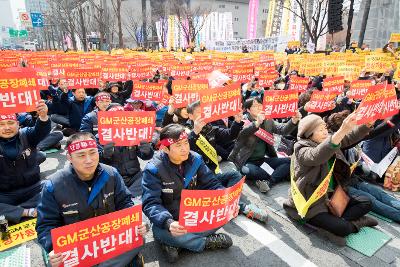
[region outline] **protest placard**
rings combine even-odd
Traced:
[[[207,80],[174,80],[172,83],[172,88],[173,96],[175,100],[174,107],[177,108],[185,107],[189,104],[201,99],[200,98],[200,92],[208,90],[209,86]]]
[[[132,99],[143,100],[160,101],[162,98],[163,88],[163,84],[161,83],[157,83],[143,82],[135,81],[133,85],[133,90],[131,96]]]
[[[285,91],[277,90],[269,90],[264,92],[264,98],[263,105],[266,119],[283,118],[294,116],[296,114],[298,103],[298,91],[294,90],[283,90]]]
[[[141,204],[133,207],[96,217],[76,223],[56,228],[51,230],[51,235],[54,253],[62,253],[64,267],[81,266],[92,266],[112,258],[118,256],[127,251],[132,250],[143,245],[143,240],[142,236],[138,234],[138,228],[142,223],[142,213]]]
[[[241,110],[241,88],[240,83],[235,83],[233,84],[218,88],[213,88],[208,90],[204,90],[200,92],[200,103],[202,117],[205,122],[209,122],[229,117],[238,114]]]
[[[245,178],[243,176],[242,180],[232,187],[222,190],[182,190],[181,195],[181,200],[179,218],[179,224],[183,226],[189,232],[202,232],[218,228],[224,225],[238,215],[239,210],[239,200]]]
[[[134,146],[139,144],[142,142],[146,142],[151,141],[153,135],[155,124],[155,111],[100,111],[98,113],[98,132],[100,144],[104,145],[114,141],[116,146]]]

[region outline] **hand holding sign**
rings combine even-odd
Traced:
[[[291,118],[293,124],[297,124],[301,119],[302,118],[302,114],[297,110],[295,115]]]
[[[172,236],[176,237],[181,236],[187,233],[187,231],[184,227],[180,225],[178,221],[175,221],[170,225],[169,230]]]
[[[207,123],[205,122],[203,118],[200,117],[198,118],[194,121],[194,128],[193,130],[196,135],[199,135],[203,128]]]
[[[56,253],[55,255],[54,251],[51,251],[49,254],[49,263],[51,267],[56,267],[60,266],[63,262],[63,257],[62,253]]]
[[[48,119],[48,108],[44,101],[45,100],[39,100],[37,105],[36,106],[36,111],[41,121],[47,121]]]

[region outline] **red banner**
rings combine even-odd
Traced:
[[[101,69],[65,69],[65,78],[69,88],[75,89],[76,88],[96,88],[99,86],[99,82],[101,75]]]
[[[363,124],[367,123],[372,122],[378,119],[384,119],[388,117],[392,116],[398,113],[398,102],[395,90],[393,85],[383,84],[379,84],[370,87],[368,92],[362,101],[357,110],[357,124]]]
[[[259,77],[259,81],[258,79],[259,86],[264,87],[272,87],[275,81],[279,76],[277,72],[273,70],[273,71],[260,72]]]
[[[302,93],[307,91],[309,82],[309,78],[307,77],[290,76],[290,83],[289,90],[298,90],[299,93]]]
[[[305,109],[309,112],[313,112],[317,113],[331,110],[335,108],[335,104],[334,100],[336,97],[336,93],[332,93],[327,91],[322,91],[314,90],[312,94],[310,101],[307,104],[307,108]]]
[[[11,91],[7,91],[0,90],[0,114],[7,114],[23,112],[27,112],[34,111],[37,104],[40,99],[40,90],[30,89],[14,89]]]
[[[175,79],[179,78],[184,79],[191,76],[192,70],[193,65],[189,64],[177,64],[179,65],[175,65],[171,66],[171,76],[175,78]]]
[[[182,190],[181,197],[179,220],[179,224],[184,227],[185,227],[188,232],[202,232],[221,227],[238,215],[239,209],[238,204],[245,178],[243,176],[242,180],[232,187],[221,190]]]
[[[271,71],[275,71],[275,60],[270,60],[266,61],[257,63],[254,67],[254,76],[259,77],[259,75],[263,72]]]
[[[138,234],[138,228],[142,223],[142,209],[140,204],[136,206],[93,218],[76,223],[57,228],[51,230],[51,234],[53,247],[55,253],[63,253],[63,266],[92,266],[127,252],[143,245],[143,240],[142,236]]]
[[[209,122],[214,121],[236,115],[240,112],[241,108],[241,88],[240,83],[236,83],[223,87],[200,91],[201,105],[201,111],[202,117],[205,122]]]
[[[273,146],[274,146],[275,142],[275,138],[274,138],[273,134],[270,133],[261,128],[259,128],[259,129],[254,135],[261,139],[267,143]],[[244,125],[246,126],[251,123],[249,120],[244,120]]]
[[[157,83],[141,82],[135,81],[133,87],[133,89],[131,97],[132,99],[143,100],[160,101],[162,98],[163,84],[161,83]]]
[[[18,70],[21,68],[11,68],[13,69],[4,70],[0,73],[0,91],[13,91],[17,89],[32,90],[44,90],[48,89],[49,83],[47,73],[42,73],[39,71],[35,71],[32,69],[25,71],[13,71],[14,69]]]
[[[254,75],[254,68],[250,66],[246,67],[241,66],[239,67],[233,67],[231,71],[231,73],[233,81],[244,82],[246,82],[251,81]]]
[[[102,67],[101,79],[104,81],[115,82],[122,81],[126,81],[130,79],[129,75],[129,71],[128,67],[114,67],[109,66],[105,67]]]
[[[337,95],[341,94],[344,90],[344,78],[343,76],[333,77],[324,79],[323,82],[323,90],[332,93],[336,93],[336,95]]]
[[[201,99],[200,98],[200,92],[208,90],[209,86],[207,80],[173,80],[172,85],[173,97],[175,98],[175,102],[174,107],[179,108],[185,107],[189,104]]]
[[[294,90],[268,90],[264,92],[264,99],[263,103],[266,119],[282,118],[293,117],[296,113],[298,104],[298,91]]]
[[[155,124],[155,111],[107,111],[105,112],[99,111],[98,116],[98,132],[100,144],[104,145],[114,141],[116,146],[134,146],[140,144],[141,141],[148,142],[152,140]]]
[[[351,85],[349,93],[349,97],[356,99],[363,99],[368,92],[369,89],[372,85],[372,81],[370,80],[356,80],[352,82]]]
[[[143,66],[139,67],[131,67],[131,75],[130,79],[133,80],[141,80],[151,78],[154,76],[155,72],[152,66]]]

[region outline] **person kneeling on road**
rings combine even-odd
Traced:
[[[187,233],[187,230],[178,223],[181,197],[181,192],[183,189],[196,190],[216,190],[224,188],[205,164],[200,155],[194,152],[190,151],[190,147],[187,134],[183,126],[176,124],[170,124],[162,129],[160,136],[160,150],[146,166],[144,170],[142,183],[143,191],[142,201],[143,205],[143,211],[153,224],[153,232],[154,238],[160,242],[169,262],[172,263],[178,260],[180,249],[185,249],[196,252],[201,252],[206,249],[225,249],[232,246],[232,240],[228,235],[221,233],[215,235],[216,229],[211,231],[200,233]]]
[[[71,164],[67,165],[64,169],[58,171],[49,177],[43,189],[40,201],[38,207],[38,218],[36,228],[39,242],[49,255],[49,262],[52,267],[57,267],[62,263],[63,257],[61,253],[54,254],[51,236],[51,230],[63,226],[131,207],[134,205],[131,194],[125,185],[122,178],[115,168],[109,166],[104,164],[99,164],[99,155],[95,138],[91,133],[76,133],[69,137],[66,143],[67,151],[68,149],[67,158]],[[125,266],[133,264],[136,266],[143,266],[143,256],[139,253],[141,246],[97,265],[102,267],[109,266]],[[147,231],[147,226],[143,224],[138,228],[138,233],[144,236]]]

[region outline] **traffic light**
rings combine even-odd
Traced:
[[[329,0],[328,11],[328,27],[329,33],[333,33],[338,32],[343,30],[342,20],[343,0]]]

